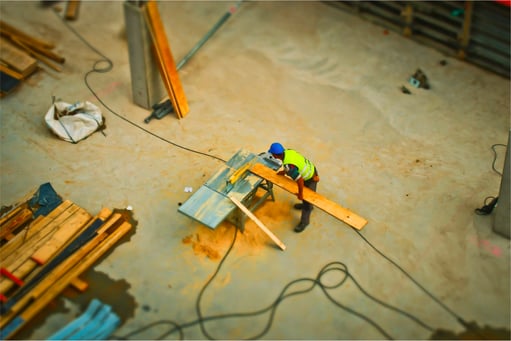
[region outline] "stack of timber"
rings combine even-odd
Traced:
[[[0,95],[1,98],[16,88],[21,82],[39,69],[39,62],[58,72],[62,71],[60,64],[65,63],[65,58],[53,52],[55,45],[52,43],[39,38],[33,37],[3,20],[0,20]]]
[[[1,240],[0,253],[0,299],[1,303],[0,332],[0,339],[10,339],[70,285],[83,292],[89,285],[78,277],[91,267],[133,227],[128,216],[104,207],[95,217],[69,200],[61,200],[58,195],[54,195],[52,200],[47,198],[39,199],[42,195],[38,192],[31,200],[21,201],[0,217],[0,236]],[[50,210],[33,202],[45,203],[53,201]]]

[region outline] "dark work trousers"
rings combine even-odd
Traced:
[[[313,208],[312,204],[304,200],[303,199],[303,203],[301,215],[301,223],[307,226],[310,222],[310,216]],[[304,186],[315,192],[317,187],[318,182],[313,180],[314,176],[312,178],[306,181],[304,181]],[[316,168],[315,172],[315,176],[319,176]]]

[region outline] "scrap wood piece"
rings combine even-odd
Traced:
[[[15,211],[17,212],[2,224],[1,223],[0,230],[0,240],[4,239],[32,219],[32,211],[26,207],[19,207],[20,209]]]
[[[31,52],[32,51],[40,53],[44,56],[49,58],[58,63],[62,64],[65,62],[65,58],[55,53],[49,49],[38,44],[34,44],[29,41],[27,41],[20,37],[5,30],[0,27],[0,34],[5,37],[11,42],[23,49],[29,48]]]
[[[237,199],[233,196],[229,194],[229,199],[238,207],[250,218],[256,223],[258,227],[270,237],[282,250],[286,250],[286,246],[267,228],[254,214]]]
[[[15,250],[11,254],[5,255],[2,261],[3,266],[9,269],[9,271],[13,271],[34,253],[40,245],[50,239],[53,233],[55,233],[68,219],[72,218],[75,213],[79,211],[80,208],[71,202],[71,205],[37,233],[23,243]]]
[[[33,37],[26,33],[18,29],[2,20],[0,20],[0,29],[3,34],[5,32],[9,34],[16,36],[23,41],[31,45],[36,45],[46,49],[52,49],[55,47],[54,43],[46,41],[42,39]]]
[[[351,226],[359,230],[363,228],[367,224],[367,220],[334,202],[311,190],[305,187],[303,193],[304,199],[329,214]],[[250,170],[253,173],[271,182],[293,194],[297,194],[297,184],[292,180],[284,176],[277,175],[275,171],[257,162]]]
[[[3,48],[0,48],[0,60],[5,63],[11,67],[17,72],[26,77],[30,75],[37,70],[37,60],[31,57],[30,55],[16,47],[10,42],[0,36],[0,44]]]
[[[160,72],[170,100],[171,100],[174,110],[179,118],[183,118],[189,111],[188,105],[170,48],[161,19],[156,2],[153,0],[149,0],[145,6],[144,11],[148,28],[153,42],[159,68]]]
[[[12,42],[14,43],[29,55],[40,61],[44,64],[48,66],[56,71],[61,72],[62,70],[61,66],[56,65],[49,61],[43,53],[38,53],[35,49],[16,38],[12,38]]]
[[[44,264],[62,248],[66,246],[75,236],[92,224],[91,220],[92,216],[88,212],[81,208],[79,208],[77,212],[69,219],[64,223],[62,227],[52,235],[50,239],[45,242],[39,249],[32,254],[30,258],[40,265]]]
[[[42,215],[39,216],[34,220],[12,239],[5,244],[0,247],[0,259],[4,262],[7,256],[19,249],[21,245],[25,243],[33,237],[42,232],[43,229],[55,219],[63,212],[72,204],[69,200],[63,202],[46,216]]]
[[[65,19],[68,20],[76,20],[78,16],[80,4],[80,0],[68,0],[67,3],[65,14]]]
[[[116,243],[131,229],[132,225],[128,222],[124,222],[113,231],[110,228],[94,238],[90,243],[94,241],[100,243],[94,249],[81,259],[79,263],[74,266],[67,272],[52,284],[51,287],[38,297],[31,297],[32,304],[18,314],[18,313],[13,314],[12,310],[0,318],[0,328],[3,328],[4,338],[12,338],[13,335],[20,330],[23,325],[29,321],[43,309],[69,285],[72,280],[87,270],[107,251]]]

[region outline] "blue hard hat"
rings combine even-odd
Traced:
[[[280,143],[276,142],[274,142],[270,147],[269,152],[273,154],[280,154],[284,153],[285,149],[284,148]]]

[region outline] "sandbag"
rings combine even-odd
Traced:
[[[45,116],[45,122],[52,132],[60,138],[68,142],[77,143],[97,131],[105,129],[104,120],[101,111],[97,106],[92,103],[87,101],[71,104],[61,101],[57,101],[52,104]]]

